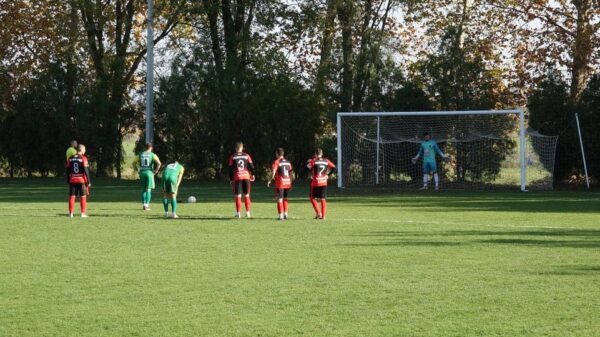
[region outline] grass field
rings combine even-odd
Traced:
[[[394,195],[362,195],[354,190],[331,193],[328,220],[314,221],[305,186],[294,190],[289,222],[277,222],[271,190],[255,187],[254,219],[233,220],[233,204],[227,184],[184,182],[181,196],[196,195],[199,204],[180,204],[180,220],[163,219],[157,192],[151,213],[142,213],[137,183],[109,180],[95,181],[88,219],[66,218],[66,187],[61,180],[0,180],[0,337],[11,336],[437,336],[600,336],[600,193],[568,192],[529,193],[475,192],[406,193]]]

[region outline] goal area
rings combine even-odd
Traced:
[[[365,186],[385,186],[411,189],[423,187],[424,173],[423,155],[414,162],[413,157],[418,155],[425,132],[435,141],[442,152],[448,156],[446,160],[436,153],[437,170],[440,189],[496,189],[549,190],[553,188],[553,173],[558,136],[545,136],[525,127],[524,110],[481,110],[476,111],[378,112],[341,112],[337,114],[338,187]]]

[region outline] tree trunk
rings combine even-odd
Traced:
[[[590,66],[593,49],[593,40],[594,30],[591,22],[592,12],[592,0],[581,0],[573,2],[577,9],[576,27],[575,38],[572,49],[571,81],[570,90],[570,98],[573,103],[577,103],[583,90],[585,89],[585,85],[591,74],[592,70]]]
[[[452,84],[454,87],[454,92],[455,110],[462,110],[462,97],[459,85],[458,84],[458,73],[460,72],[459,65],[462,61],[465,35],[466,35],[464,27],[468,19],[470,7],[472,6],[473,0],[462,0],[461,13],[461,19],[456,29],[456,34],[452,54]]]
[[[353,111],[360,111],[362,106],[363,97],[366,89],[366,85],[369,76],[368,71],[369,66],[367,63],[368,60],[367,55],[369,51],[371,43],[371,32],[370,25],[373,9],[372,0],[366,0],[365,5],[362,24],[360,34],[360,48],[357,59],[355,71],[353,94]]]
[[[354,10],[353,9],[353,0],[344,0],[338,10],[338,16],[342,29],[342,60],[343,66],[342,75],[341,98],[341,111],[347,112],[351,110],[352,106],[353,82],[353,34],[352,19]]]
[[[315,92],[317,97],[317,101],[321,104],[325,97],[326,85],[325,84],[327,76],[330,72],[331,60],[331,53],[333,42],[333,34],[335,27],[335,19],[337,10],[338,0],[328,0],[327,5],[326,13],[322,35],[320,59],[315,82]]]

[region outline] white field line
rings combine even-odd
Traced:
[[[541,226],[521,225],[523,226],[515,225],[492,225],[488,224],[466,223],[442,221],[426,221],[404,220],[369,219],[353,218],[332,218],[330,217],[326,220],[334,222],[358,222],[381,223],[412,224],[426,224],[443,225],[462,226],[479,227],[502,228],[527,228],[550,229],[566,229],[585,230],[594,229],[594,227],[582,227],[560,226]],[[211,220],[229,220],[233,218],[220,215],[203,215],[203,217],[211,218]],[[24,214],[2,214],[2,216],[9,217],[22,217]],[[47,215],[38,215],[34,217],[44,217],[53,218],[57,217],[57,214],[49,214]],[[301,218],[291,217],[290,220],[312,220],[312,218]],[[125,218],[133,218],[138,216],[133,214],[130,216],[122,216]],[[267,218],[255,217],[255,219],[265,220],[269,220],[272,218]],[[185,219],[185,215],[181,220],[191,220],[189,219]],[[63,218],[67,219],[66,213]]]

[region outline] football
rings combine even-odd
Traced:
[[[190,203],[196,203],[197,199],[196,201],[196,197],[192,196],[190,196],[189,198],[188,196],[187,202]]]

